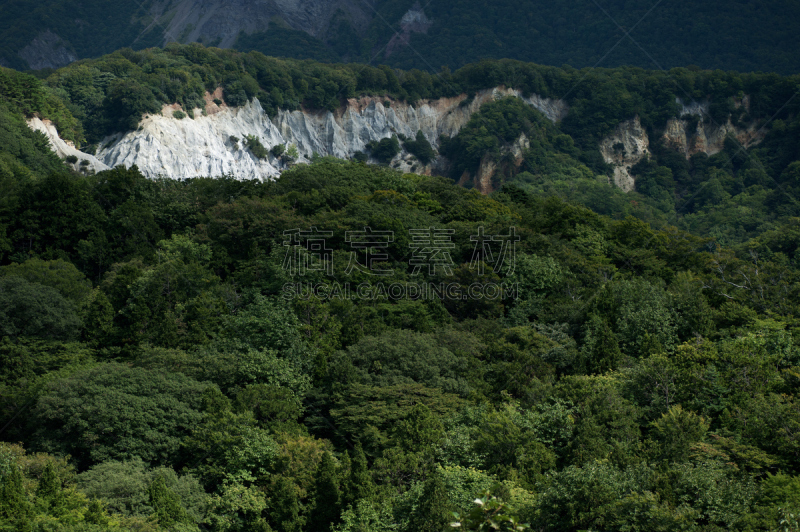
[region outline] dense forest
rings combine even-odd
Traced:
[[[190,45],[135,52],[129,49],[53,72],[45,79],[0,69],[0,499],[0,529],[12,531],[172,530],[330,532],[480,530],[526,531],[633,530],[800,530],[800,348],[793,343],[799,333],[800,162],[795,78],[678,69],[665,73],[631,68],[585,72],[505,61],[481,63],[440,75],[269,58]],[[77,176],[49,150],[45,137],[26,128],[25,116],[52,118],[64,136],[88,147],[116,128],[136,128],[141,113],[176,100],[188,106],[207,90],[221,85],[231,106],[262,97],[265,108],[332,108],[343,97],[372,92],[410,101],[507,84],[529,93],[561,98],[583,77],[569,96],[570,115],[557,125],[514,98],[486,104],[460,133],[440,146],[458,174],[525,133],[531,141],[519,168],[501,175],[491,196],[456,185],[452,178],[399,173],[390,167],[318,157],[268,182],[235,179],[149,180],[134,167]],[[650,132],[659,130],[684,94],[710,101],[708,120],[769,125],[765,141],[745,151],[731,140],[720,154],[687,158],[659,145],[635,168],[636,190],[626,194],[608,184],[608,168],[597,153],[597,140],[635,113]],[[733,104],[744,93],[751,97],[748,113]]]

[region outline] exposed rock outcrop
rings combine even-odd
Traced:
[[[680,117],[668,120],[663,133],[663,140],[666,145],[682,153],[688,158],[697,153],[716,154],[723,150],[726,137],[731,135],[746,149],[762,141],[766,132],[755,123],[745,126],[734,126],[730,120],[720,125],[709,123],[708,116],[709,106],[708,102],[697,102],[685,103],[678,99],[681,106]],[[650,141],[637,116],[618,125],[614,132],[601,141],[600,150],[605,161],[614,166],[613,183],[625,191],[633,190],[636,181],[630,173],[630,168],[650,154],[649,146]],[[735,103],[749,109],[749,98],[746,96]]]
[[[396,135],[414,138],[419,130],[435,149],[442,135],[455,136],[483,104],[508,96],[519,97],[555,123],[567,116],[568,108],[564,102],[533,95],[526,97],[516,90],[500,87],[480,92],[470,99],[464,96],[421,101],[414,105],[381,97],[363,97],[349,100],[337,112],[303,110],[282,111],[270,119],[257,99],[237,109],[224,104],[221,89],[204,95],[205,109],[183,110],[176,104],[164,106],[161,113],[144,117],[138,130],[115,135],[102,141],[95,157],[81,152],[60,138],[52,124],[35,118],[29,121],[30,127],[44,132],[61,158],[73,155],[86,164],[74,166],[77,171],[94,172],[119,165],[136,166],[148,177],[188,178],[192,177],[233,175],[239,178],[272,179],[287,167],[285,159],[269,155],[259,160],[246,145],[245,138],[253,136],[268,150],[278,145],[297,146],[298,162],[307,162],[314,154],[351,159],[357,152],[368,152],[367,144]],[[707,112],[707,103],[683,105],[681,117],[669,120],[663,134],[664,142],[688,156],[701,152],[712,154],[722,151],[726,135],[734,135],[745,148],[762,140],[764,135],[756,126],[736,127],[729,121],[721,126],[709,125],[690,116]],[[638,116],[621,123],[599,145],[604,161],[613,166],[613,184],[625,191],[634,190],[635,182],[630,169],[650,153],[650,139]],[[500,157],[485,155],[475,176],[465,172],[460,181],[488,194],[495,188],[498,174],[519,168],[530,142],[522,134],[514,143],[501,149]],[[425,166],[404,150],[391,161],[391,166],[405,172],[432,173],[446,171],[448,162],[440,157]],[[183,111],[189,116],[177,120],[175,111]],[[748,105],[744,98],[739,104]]]
[[[497,188],[495,180],[499,171],[518,170],[524,160],[524,152],[530,148],[530,141],[523,132],[510,146],[506,146],[500,149],[501,154],[499,159],[491,154],[487,154],[482,157],[478,170],[474,177],[466,170],[459,180],[459,184],[463,186],[472,186],[484,194],[488,194],[492,192]]]
[[[208,176],[234,175],[238,177],[267,179],[275,176],[285,167],[281,161],[273,158],[258,160],[238,143],[231,142],[231,136],[241,139],[253,134],[268,149],[280,144],[294,144],[298,149],[301,162],[310,159],[313,153],[349,159],[358,151],[367,152],[367,143],[400,134],[413,139],[419,130],[436,149],[441,135],[455,136],[484,103],[507,96],[523,97],[519,92],[502,88],[482,91],[469,101],[465,96],[422,101],[416,105],[374,97],[365,97],[349,100],[345,106],[335,112],[281,111],[270,120],[257,99],[240,108],[229,108],[211,103],[213,95],[206,94],[206,117],[196,110],[194,119],[177,120],[171,116],[176,106],[166,106],[160,115],[145,116],[138,130],[104,139],[98,152],[98,158],[109,166],[136,164],[145,175],[181,178],[203,175]],[[563,102],[533,96],[523,99],[555,122],[566,114],[567,108]],[[403,152],[391,163],[403,171],[430,171],[430,167],[423,167]]]
[[[74,53],[67,49],[61,38],[50,30],[46,30],[33,39],[28,45],[18,52],[18,55],[27,62],[30,68],[36,70],[46,68],[59,68],[75,61],[77,57]]]
[[[95,173],[100,171],[109,169],[109,166],[105,164],[92,155],[83,152],[75,148],[73,144],[60,138],[56,128],[50,120],[44,120],[34,117],[27,121],[29,127],[35,131],[39,131],[46,135],[54,152],[63,159],[72,156],[76,157],[77,161],[71,165],[74,170],[84,173]]]
[[[688,158],[697,153],[716,154],[723,150],[726,137],[731,134],[743,147],[747,148],[762,141],[765,135],[764,131],[752,123],[745,127],[735,125],[729,120],[723,124],[716,124],[709,120],[709,105],[707,101],[686,103],[679,98],[675,101],[682,106],[680,117],[668,120],[664,133],[664,140],[667,145],[681,152]],[[747,94],[740,99],[735,99],[734,104],[737,109],[743,106],[749,113],[750,103],[750,98]],[[693,117],[698,117],[692,120],[688,119]]]
[[[634,189],[634,177],[630,173],[630,169],[643,158],[650,154],[648,136],[641,124],[640,120],[638,116],[619,124],[613,133],[603,139],[600,144],[600,150],[606,163],[614,166],[613,181],[616,186],[627,192]]]
[[[686,120],[673,118],[668,121],[664,134],[665,144],[681,152],[688,158],[695,154],[702,152],[711,155],[718,153],[723,150],[726,137],[731,134],[743,147],[747,148],[762,141],[765,135],[763,130],[758,129],[756,125],[752,124],[745,128],[734,126],[730,120],[721,125],[711,125],[701,121],[697,122],[692,131],[692,123]]]

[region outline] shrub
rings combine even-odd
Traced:
[[[405,141],[402,146],[410,153],[415,156],[418,160],[424,164],[427,164],[436,157],[436,152],[421,131],[417,131],[416,138],[414,141]]]
[[[73,155],[70,155],[66,157],[65,161],[70,164],[74,164],[77,163],[78,159],[77,156]]]
[[[387,165],[400,151],[399,139],[394,135],[393,137],[383,139],[378,142],[373,141],[368,144],[367,147],[370,151],[372,156],[380,162]]]
[[[246,135],[246,144],[249,149],[253,155],[259,159],[266,159],[269,153],[257,137],[253,135]]]
[[[271,152],[274,157],[280,157],[285,151],[285,145],[279,144],[271,148],[270,152]]]
[[[288,160],[292,161],[296,160],[299,156],[299,153],[298,149],[295,144],[290,144],[292,145],[289,145],[287,149],[286,148],[285,156]]]
[[[183,111],[177,110],[173,112],[173,117],[180,120],[181,119],[185,118],[187,116]]]

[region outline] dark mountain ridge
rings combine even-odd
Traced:
[[[79,58],[96,57],[123,47],[138,49],[176,42],[194,42],[246,51],[257,50],[267,55],[333,61],[383,63],[397,67],[438,71],[442,65],[454,69],[476,60],[509,58],[557,66],[568,64],[574,67],[634,65],[651,69],[693,65],[743,71],[772,71],[788,74],[800,71],[800,39],[795,29],[800,7],[796,2],[770,1],[755,3],[738,0],[721,5],[715,1],[634,3],[623,0],[525,1],[498,0],[489,4],[472,0],[417,2],[413,0],[284,0],[223,2],[216,0],[122,0],[115,2],[64,0],[3,0],[0,4],[0,65],[23,69],[57,68]]]

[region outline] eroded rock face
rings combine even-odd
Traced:
[[[76,149],[73,144],[60,138],[56,128],[50,120],[44,120],[34,117],[27,121],[29,127],[35,131],[40,131],[46,135],[54,152],[64,160],[69,156],[75,156],[78,160],[71,165],[73,170],[88,174],[110,169],[110,167],[93,156]],[[83,161],[88,161],[82,165]]]
[[[273,157],[262,160],[256,159],[249,150],[243,148],[241,139],[253,134],[268,150],[279,144],[295,145],[299,153],[299,162],[307,161],[315,154],[349,159],[358,152],[366,152],[368,143],[401,134],[413,139],[420,130],[435,149],[441,135],[455,136],[482,104],[507,96],[522,96],[516,91],[498,88],[481,92],[467,104],[465,96],[418,102],[416,106],[383,98],[367,97],[349,100],[346,106],[336,112],[280,111],[276,117],[269,119],[257,99],[240,108],[213,105],[214,95],[206,94],[206,116],[195,110],[195,118],[174,119],[172,115],[178,106],[166,106],[160,115],[144,117],[139,130],[104,139],[98,152],[98,158],[110,167],[122,164],[128,167],[135,164],[147,177],[164,176],[174,178],[232,175],[242,178],[270,179],[286,168],[282,161]],[[533,96],[524,100],[538,109],[552,120],[561,119],[567,112],[566,105],[560,102]],[[428,173],[438,162],[426,167],[418,163],[403,151],[391,164],[401,170]],[[238,144],[230,137],[238,137]]]
[[[18,55],[24,59],[28,64],[30,68],[36,70],[46,68],[59,68],[68,64],[76,60],[77,56],[68,50],[60,37],[49,30],[46,30],[33,39],[26,47],[19,51]]]
[[[45,132],[59,156],[74,155],[89,164],[75,169],[94,172],[119,165],[136,166],[148,177],[183,178],[232,175],[239,178],[272,179],[287,167],[287,161],[271,156],[259,160],[245,145],[245,137],[254,135],[268,151],[276,145],[295,145],[298,152],[298,162],[307,162],[315,154],[350,159],[358,152],[367,152],[367,143],[398,135],[414,138],[419,130],[436,149],[442,135],[455,136],[483,104],[508,96],[520,97],[555,123],[566,116],[569,107],[563,102],[534,95],[524,98],[519,91],[500,87],[480,92],[468,100],[466,96],[421,101],[414,105],[379,97],[364,97],[350,100],[336,112],[318,111],[282,111],[270,119],[257,99],[238,109],[214,102],[223,100],[221,89],[205,94],[206,110],[182,110],[177,104],[164,106],[160,114],[144,117],[138,130],[105,138],[95,157],[83,153],[59,138],[52,124],[35,119],[29,121],[30,127]],[[713,154],[722,150],[726,136],[731,133],[746,147],[759,142],[765,134],[754,126],[736,128],[729,122],[721,126],[710,126],[685,115],[698,115],[707,111],[703,103],[683,106],[683,118],[669,119],[663,134],[667,144],[689,156],[699,152]],[[618,125],[614,132],[602,140],[599,147],[605,161],[614,166],[613,183],[624,191],[634,190],[635,182],[630,169],[650,153],[650,139],[637,116]],[[523,135],[504,149],[500,162],[485,156],[475,176],[465,173],[461,180],[485,193],[491,192],[498,171],[519,168],[530,141]],[[446,172],[448,162],[440,157],[425,166],[403,150],[390,164],[398,170],[425,174]],[[195,118],[175,119],[174,111],[183,111]],[[687,131],[695,123],[695,131]]]
[[[513,170],[518,170],[524,161],[524,152],[530,148],[530,142],[526,135],[523,133],[509,146],[502,147],[499,161],[489,154],[483,155],[477,172],[474,178],[470,173],[465,171],[460,178],[459,184],[463,186],[470,185],[484,194],[489,194],[495,190],[495,180],[498,170],[505,169],[509,169],[513,166]],[[511,155],[510,160],[507,156]]]
[[[723,124],[716,124],[708,119],[709,102],[694,102],[686,103],[677,98],[677,103],[681,104],[682,108],[680,118],[673,118],[668,121],[663,135],[665,144],[681,152],[688,158],[695,154],[703,152],[710,156],[723,151],[726,136],[731,135],[743,146],[747,148],[762,141],[766,133],[755,124],[750,124],[746,127],[734,126],[730,120]],[[744,106],[745,110],[749,111],[750,97],[746,95],[741,99],[734,102],[737,108]]]
[[[254,101],[240,108],[225,108],[214,114],[195,118],[176,119],[171,116],[176,106],[165,106],[161,115],[147,116],[142,120],[139,130],[105,139],[97,153],[98,157],[110,167],[121,165],[128,167],[135,165],[148,177],[190,178],[200,176],[214,176],[234,175],[240,178],[269,178],[278,174],[282,167],[278,161],[266,159],[260,160],[243,146],[245,135],[254,135],[268,148],[279,143],[281,137],[258,102]]]
[[[731,133],[743,147],[747,148],[762,141],[765,135],[764,131],[757,128],[754,123],[745,128],[735,126],[729,121],[721,125],[710,125],[700,121],[695,125],[684,119],[669,119],[664,134],[664,139],[667,145],[681,152],[688,158],[695,154],[702,152],[711,155],[718,153],[723,150],[726,137]]]
[[[682,106],[680,117],[669,119],[663,133],[663,139],[666,145],[682,153],[688,158],[697,153],[716,154],[723,150],[726,137],[731,134],[746,149],[762,141],[766,133],[754,123],[744,127],[733,125],[730,120],[720,125],[709,123],[704,119],[708,116],[708,102],[694,102],[686,104],[678,100]],[[613,183],[625,191],[633,190],[635,183],[634,177],[630,174],[630,168],[650,154],[648,136],[637,117],[620,124],[613,133],[601,141],[600,150],[606,162],[614,166]],[[749,99],[746,95],[737,105],[749,106]]]
[[[647,133],[641,125],[640,118],[637,116],[632,119],[619,124],[613,133],[602,140],[600,146],[600,150],[605,162],[614,166],[613,182],[618,187],[627,192],[633,190],[635,182],[630,170],[634,165],[650,154],[649,147],[649,139]]]

